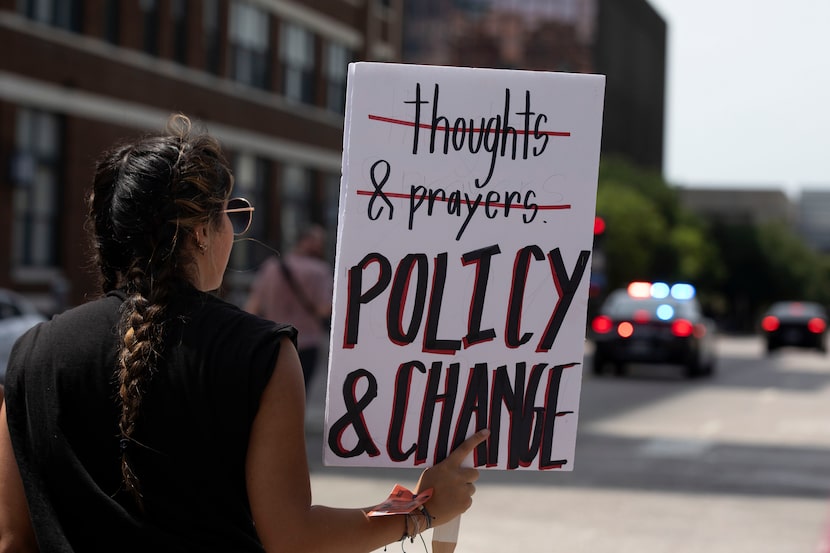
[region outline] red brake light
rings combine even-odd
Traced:
[[[824,331],[826,327],[826,322],[820,318],[816,317],[809,320],[807,325],[808,331],[818,334]]]
[[[592,322],[592,327],[593,331],[599,334],[603,334],[607,333],[612,330],[613,325],[612,321],[610,317],[603,315],[601,315],[594,318]]]
[[[779,328],[780,323],[777,317],[769,315],[762,319],[761,325],[763,330],[767,332],[773,332]]]
[[[683,319],[678,319],[672,322],[671,330],[673,335],[677,337],[687,337],[691,335],[694,329],[694,327],[690,321]]]
[[[647,323],[650,319],[650,312],[645,309],[639,309],[634,312],[633,319],[635,323],[642,324]]]

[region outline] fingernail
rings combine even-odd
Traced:
[[[485,437],[486,437],[490,435],[490,430],[486,428],[479,431],[479,434]]]

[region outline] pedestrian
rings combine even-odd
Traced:
[[[368,517],[365,509],[312,506],[304,433],[304,392],[293,327],[254,316],[212,294],[221,284],[235,236],[248,230],[254,208],[244,200],[231,198],[233,179],[216,139],[193,128],[187,117],[173,115],[165,132],[116,146],[98,161],[88,202],[88,222],[103,295],[36,326],[19,339],[11,353],[6,380],[6,401],[0,409],[0,551],[235,552],[370,551],[455,517],[469,507],[478,470],[461,467],[461,460],[488,435],[484,430],[471,437],[442,462],[422,472],[414,491],[434,490],[423,509],[384,517]]]
[[[272,256],[263,263],[251,287],[250,293],[244,305],[245,310],[270,320],[288,322],[298,330],[297,348],[304,375],[305,386],[307,392],[315,373],[321,348],[326,345],[327,329],[326,321],[330,319],[332,306],[333,274],[331,267],[323,258],[326,239],[325,229],[319,225],[313,224],[302,230],[293,249],[285,255]]]

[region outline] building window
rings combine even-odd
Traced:
[[[297,165],[287,164],[283,167],[281,183],[280,210],[281,249],[285,250],[295,243],[299,234],[311,221],[311,213],[313,198],[313,182],[311,170]]]
[[[268,12],[243,2],[236,1],[231,4],[229,27],[229,38],[232,60],[232,78],[236,81],[259,88],[269,89],[269,79],[270,29]]]
[[[345,97],[348,68],[348,64],[352,61],[352,54],[350,50],[341,44],[332,42],[327,45],[325,61],[325,70],[327,90],[326,91],[326,105],[329,110],[339,113],[344,113],[345,109]]]
[[[315,52],[314,35],[304,28],[292,23],[284,22],[281,31],[280,57],[282,64],[282,92],[288,98],[311,104],[315,102],[314,72]]]
[[[30,19],[59,28],[75,32],[81,32],[82,12],[82,0],[18,0],[18,11]]]
[[[12,267],[52,268],[58,266],[58,208],[60,201],[58,184],[60,163],[61,125],[57,116],[50,113],[23,108],[17,111],[13,178],[15,185],[13,194],[12,251]]]
[[[220,71],[220,50],[219,5],[218,0],[203,0],[203,26],[205,42],[205,67],[207,71],[215,75],[219,75]]]
[[[186,14],[188,10],[188,0],[172,0],[170,7],[171,9],[171,18],[173,22],[173,59],[177,62],[183,65],[187,65],[187,48],[188,42],[187,21]]]
[[[121,12],[120,7],[120,0],[108,0],[105,5],[104,24],[104,39],[108,42],[115,45],[119,44],[120,38],[120,16]]]
[[[233,157],[234,187],[232,196],[247,198],[255,208],[250,229],[244,236],[242,240],[235,242],[232,252],[230,263],[231,269],[241,271],[249,271],[256,268],[270,252],[255,242],[243,239],[249,237],[267,244],[266,230],[268,226],[267,213],[267,191],[269,179],[269,161],[247,153],[239,153]]]
[[[143,48],[146,53],[154,56],[158,56],[159,28],[159,19],[158,0],[140,0],[139,5],[142,12],[143,28]]]

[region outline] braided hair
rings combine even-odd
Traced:
[[[218,142],[209,135],[195,131],[188,117],[174,114],[169,120],[165,132],[120,145],[105,153],[97,163],[92,190],[88,198],[88,222],[93,240],[93,257],[99,271],[102,293],[121,288],[127,295],[120,314],[117,376],[118,398],[121,409],[118,425],[121,439],[121,471],[125,490],[142,506],[139,481],[131,466],[128,451],[138,420],[143,394],[153,373],[162,368],[164,357],[165,323],[170,317],[168,307],[177,290],[188,283],[193,270],[193,247],[184,247],[195,238],[195,226],[208,224],[218,227],[221,223],[221,211],[233,185],[231,171]]]

